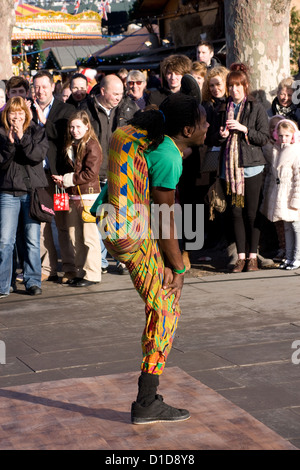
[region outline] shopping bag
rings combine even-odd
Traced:
[[[54,210],[57,211],[68,211],[69,209],[69,197],[68,193],[66,193],[64,188],[59,188],[56,184],[55,188],[54,201]]]

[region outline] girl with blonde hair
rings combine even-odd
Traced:
[[[295,122],[285,119],[281,119],[277,124],[273,133],[274,143],[268,158],[269,166],[264,185],[264,198],[261,208],[261,212],[272,222],[283,221],[285,236],[285,260],[281,263],[280,268],[289,270],[300,268],[300,133]]]

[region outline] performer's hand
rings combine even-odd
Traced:
[[[163,284],[163,288],[164,290],[168,289],[169,283],[170,285],[173,281],[173,273],[172,269],[166,266],[165,265],[164,275]]]
[[[170,297],[171,295],[175,295],[175,297],[172,306],[174,310],[175,308],[178,303],[181,296],[181,292],[183,287],[184,278],[184,274],[177,274],[173,272],[170,268],[165,268],[165,275],[163,285],[163,289],[168,290],[167,294],[164,296],[164,300]]]

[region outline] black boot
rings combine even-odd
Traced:
[[[133,424],[148,424],[158,422],[163,422],[168,421],[172,422],[177,421],[182,421],[187,419],[191,416],[188,411],[184,409],[177,409],[168,405],[163,402],[163,396],[155,394],[159,381],[159,376],[146,373],[142,373],[139,379],[139,389],[136,402],[132,402],[131,413],[131,420]]]
[[[148,406],[155,400],[158,384],[159,386],[159,376],[151,374],[144,372],[142,372],[139,378],[138,383],[138,393],[136,401],[138,403],[142,406]]]

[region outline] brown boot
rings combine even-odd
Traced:
[[[242,272],[245,266],[246,262],[246,260],[244,259],[238,259],[232,270],[233,273],[238,273]]]
[[[249,258],[247,261],[247,272],[257,271],[259,270],[257,260],[257,258]]]

